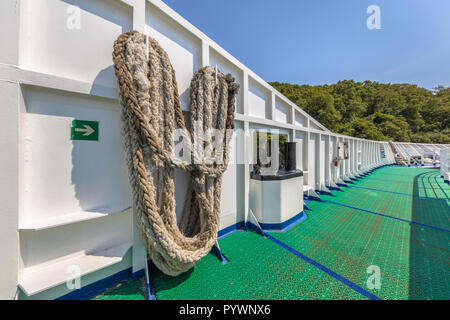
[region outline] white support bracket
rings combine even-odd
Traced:
[[[245,221],[245,227],[247,228],[248,223],[250,223],[256,227],[258,229],[259,229],[260,234],[264,237],[268,237],[267,236],[263,230],[259,222],[251,209],[249,207],[249,211],[248,220]],[[252,220],[254,221],[249,221]]]

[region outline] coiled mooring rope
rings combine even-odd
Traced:
[[[194,74],[190,88],[190,96],[191,128],[187,131],[180,103],[175,73],[167,54],[157,41],[136,31],[130,31],[119,36],[114,45],[113,57],[120,98],[123,142],[138,224],[150,257],[157,267],[166,274],[174,276],[188,270],[210,251],[216,240],[219,226],[222,175],[228,164],[229,135],[225,131],[234,128],[234,114],[236,98],[239,88],[231,75],[225,75],[211,67],[204,67]],[[221,163],[205,161],[195,150],[191,150],[191,161],[184,161],[173,156],[175,123],[184,133],[183,138],[194,138],[194,123],[200,123],[204,132],[212,128],[222,131],[223,143],[223,157]],[[175,205],[174,167],[190,172],[191,179],[179,226],[177,224]],[[210,143],[212,138],[208,136],[202,136],[202,145]]]

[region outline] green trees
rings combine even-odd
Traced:
[[[332,85],[314,86],[274,82],[270,84],[332,131],[349,135],[376,140],[389,140],[411,142],[436,143],[450,143],[450,87],[439,86],[432,91],[410,84],[384,84],[370,81],[358,82],[351,80],[344,80]]]

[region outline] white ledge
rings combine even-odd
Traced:
[[[65,259],[59,260],[55,262],[48,262],[42,265],[35,266],[24,269],[23,275],[19,281],[19,285],[26,295],[30,296],[62,284],[71,279],[70,267],[75,266],[79,268],[80,276],[82,276],[107,267],[122,261],[124,256],[133,244],[130,242],[89,254],[81,252],[73,255]]]
[[[19,224],[19,231],[38,231],[42,230],[61,226],[69,224],[81,222],[96,219],[127,212],[131,212],[131,207],[127,208],[119,211],[111,212],[107,212],[107,210],[91,211],[85,211],[77,212],[39,220],[33,221],[29,221]]]

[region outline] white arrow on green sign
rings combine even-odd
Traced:
[[[99,133],[99,122],[95,121],[75,120],[72,121],[71,134],[71,140],[79,140],[98,141]]]

